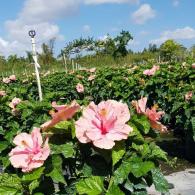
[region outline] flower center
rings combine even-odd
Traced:
[[[103,121],[101,119],[101,132],[104,136],[107,132],[107,128],[105,126]]]

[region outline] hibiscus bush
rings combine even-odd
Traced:
[[[34,127],[30,133],[21,132],[13,140],[14,146],[9,153],[9,158],[6,166],[3,167],[3,172],[1,176],[0,192],[4,194],[69,194],[108,194],[147,194],[147,187],[154,184],[157,191],[164,192],[168,192],[168,185],[159,168],[159,160],[167,161],[166,153],[161,150],[150,138],[155,132],[151,127],[151,121],[156,124],[162,124],[158,121],[161,114],[154,109],[146,108],[146,99],[142,99],[134,102],[135,107],[138,115],[133,109],[131,115],[127,104],[113,100],[102,101],[97,106],[93,101],[87,107],[80,107],[78,103],[74,101],[71,105],[57,105],[55,101],[52,104],[53,110],[50,111],[51,116],[51,120],[45,122],[40,128]]]
[[[102,194],[147,194],[146,188],[154,183],[157,191],[167,192],[168,185],[159,168],[159,161],[167,161],[167,155],[155,143],[155,137],[159,136],[159,132],[166,133],[173,129],[176,134],[184,138],[188,134],[193,140],[195,136],[194,115],[194,69],[189,65],[181,66],[181,64],[163,64],[159,66],[133,67],[107,68],[98,70],[92,69],[85,69],[67,74],[63,73],[55,73],[41,78],[44,97],[42,102],[38,101],[37,85],[34,77],[22,78],[9,77],[1,79],[0,96],[0,173],[0,190],[1,194]]]

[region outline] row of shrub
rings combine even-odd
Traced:
[[[33,77],[21,78],[6,84],[2,82],[0,90],[6,93],[0,97],[0,149],[1,153],[0,157],[0,161],[2,168],[0,191],[3,194],[33,194],[37,193],[48,194],[111,194],[147,194],[147,187],[153,183],[158,191],[163,193],[168,191],[168,185],[159,169],[159,160],[167,161],[166,153],[161,150],[150,137],[154,138],[159,135],[150,126],[148,118],[144,115],[136,114],[131,104],[132,100],[137,100],[143,97],[148,97],[147,107],[158,107],[165,112],[162,123],[166,125],[169,131],[173,131],[178,135],[184,137],[189,134],[192,139],[194,136],[194,103],[195,99],[193,94],[194,88],[194,71],[189,64],[161,64],[160,69],[150,76],[144,75],[143,71],[152,66],[144,67],[131,67],[109,68],[94,70],[81,70],[67,74],[63,73],[58,73],[45,76],[41,78],[44,100],[40,103],[38,95],[36,81]],[[83,114],[80,111],[70,120],[62,122],[49,129],[47,132],[42,132],[43,138],[49,137],[50,155],[43,166],[28,173],[22,173],[20,169],[15,169],[11,166],[8,154],[14,146],[13,141],[15,136],[23,132],[31,132],[34,127],[40,127],[42,124],[51,119],[50,112],[52,108],[51,102],[56,101],[59,105],[68,104],[74,99],[83,107],[88,106],[91,101],[98,105],[101,101],[110,99],[121,101],[128,104],[131,114],[131,119],[127,122],[133,129],[133,133],[130,133],[127,140],[118,141],[112,150],[107,150],[98,148],[89,143],[85,144],[80,143],[75,135],[75,122]],[[13,109],[10,103],[15,97],[23,100]],[[80,84],[82,90],[78,91],[78,84]]]

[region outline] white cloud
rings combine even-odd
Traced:
[[[84,3],[87,4],[97,4],[112,3],[118,3],[118,4],[122,3],[126,3],[139,4],[139,0],[84,0]]]
[[[88,25],[84,25],[83,27],[83,31],[87,33],[89,33],[91,31],[91,27]]]
[[[30,24],[36,23],[47,22],[52,21],[63,16],[66,16],[71,14],[76,11],[79,5],[80,1],[80,0],[34,0],[26,0],[24,4],[24,6],[20,14],[19,15],[19,20],[21,20],[26,23],[32,23]]]
[[[137,24],[143,24],[150,19],[154,18],[156,14],[155,10],[151,8],[152,7],[148,4],[144,4],[140,6],[138,10],[133,13],[132,16],[133,21]]]
[[[136,40],[132,39],[134,40],[130,40],[128,43],[128,46],[130,46],[134,47],[140,45],[140,42]]]
[[[178,6],[180,2],[178,1],[180,0],[173,0],[173,6],[176,7]]]
[[[72,14],[76,14],[80,5],[83,4],[87,5],[88,4],[92,4],[115,3],[132,3],[134,4],[139,3],[139,0],[54,0],[25,0],[23,6],[18,14],[17,18],[13,20],[9,20],[5,22],[5,28],[7,33],[5,37],[0,37],[0,53],[7,56],[11,53],[15,53],[19,55],[24,55],[24,50],[31,50],[30,39],[28,33],[29,30],[34,29],[38,32],[36,38],[38,43],[46,42],[50,39],[55,37],[57,41],[58,40],[62,40],[63,36],[60,34],[60,30],[59,26],[55,23],[58,19],[66,17]],[[82,29],[86,32],[90,31],[90,25],[85,25]]]
[[[21,54],[25,54],[25,51],[29,50],[28,49],[25,44],[23,44],[17,41],[7,41],[0,37],[0,55],[5,55],[6,57],[11,54],[15,54],[17,53]]]
[[[19,55],[24,55],[24,50],[31,50],[30,39],[28,33],[29,30],[34,29],[37,31],[37,42],[46,42],[50,39],[55,37],[58,40],[62,40],[63,36],[60,34],[60,30],[58,25],[54,24],[55,20],[62,17],[69,15],[75,12],[79,5],[81,0],[54,0],[56,1],[50,0],[26,0],[20,13],[18,13],[18,17],[14,20],[10,20],[5,22],[5,27],[7,31],[7,35],[6,40],[1,37],[0,46],[0,53],[7,55],[15,49],[15,53]],[[5,43],[7,43],[6,49],[5,47]],[[39,47],[40,50],[40,44]]]
[[[192,28],[188,26],[187,26],[183,28],[179,28],[177,29],[172,31],[170,30],[165,31],[161,34],[160,38],[152,40],[151,39],[151,43],[160,44],[169,39],[180,40],[186,40],[195,39],[195,29]]]

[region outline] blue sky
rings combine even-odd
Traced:
[[[122,29],[130,31],[134,37],[133,41],[129,43],[129,48],[135,51],[140,51],[150,43],[155,43],[159,45],[167,39],[174,39],[188,47],[195,43],[195,11],[194,13],[195,4],[195,0],[54,0],[7,0],[1,2],[0,13],[0,54],[8,56],[15,53],[19,55],[24,55],[26,50],[31,50],[30,40],[28,36],[28,30],[34,28],[37,32],[37,46],[40,52],[41,43],[46,42],[51,38],[56,37],[56,55],[62,47],[64,47],[66,43],[81,36],[85,37],[92,36],[95,38],[102,38],[108,33],[112,36],[117,35]]]

